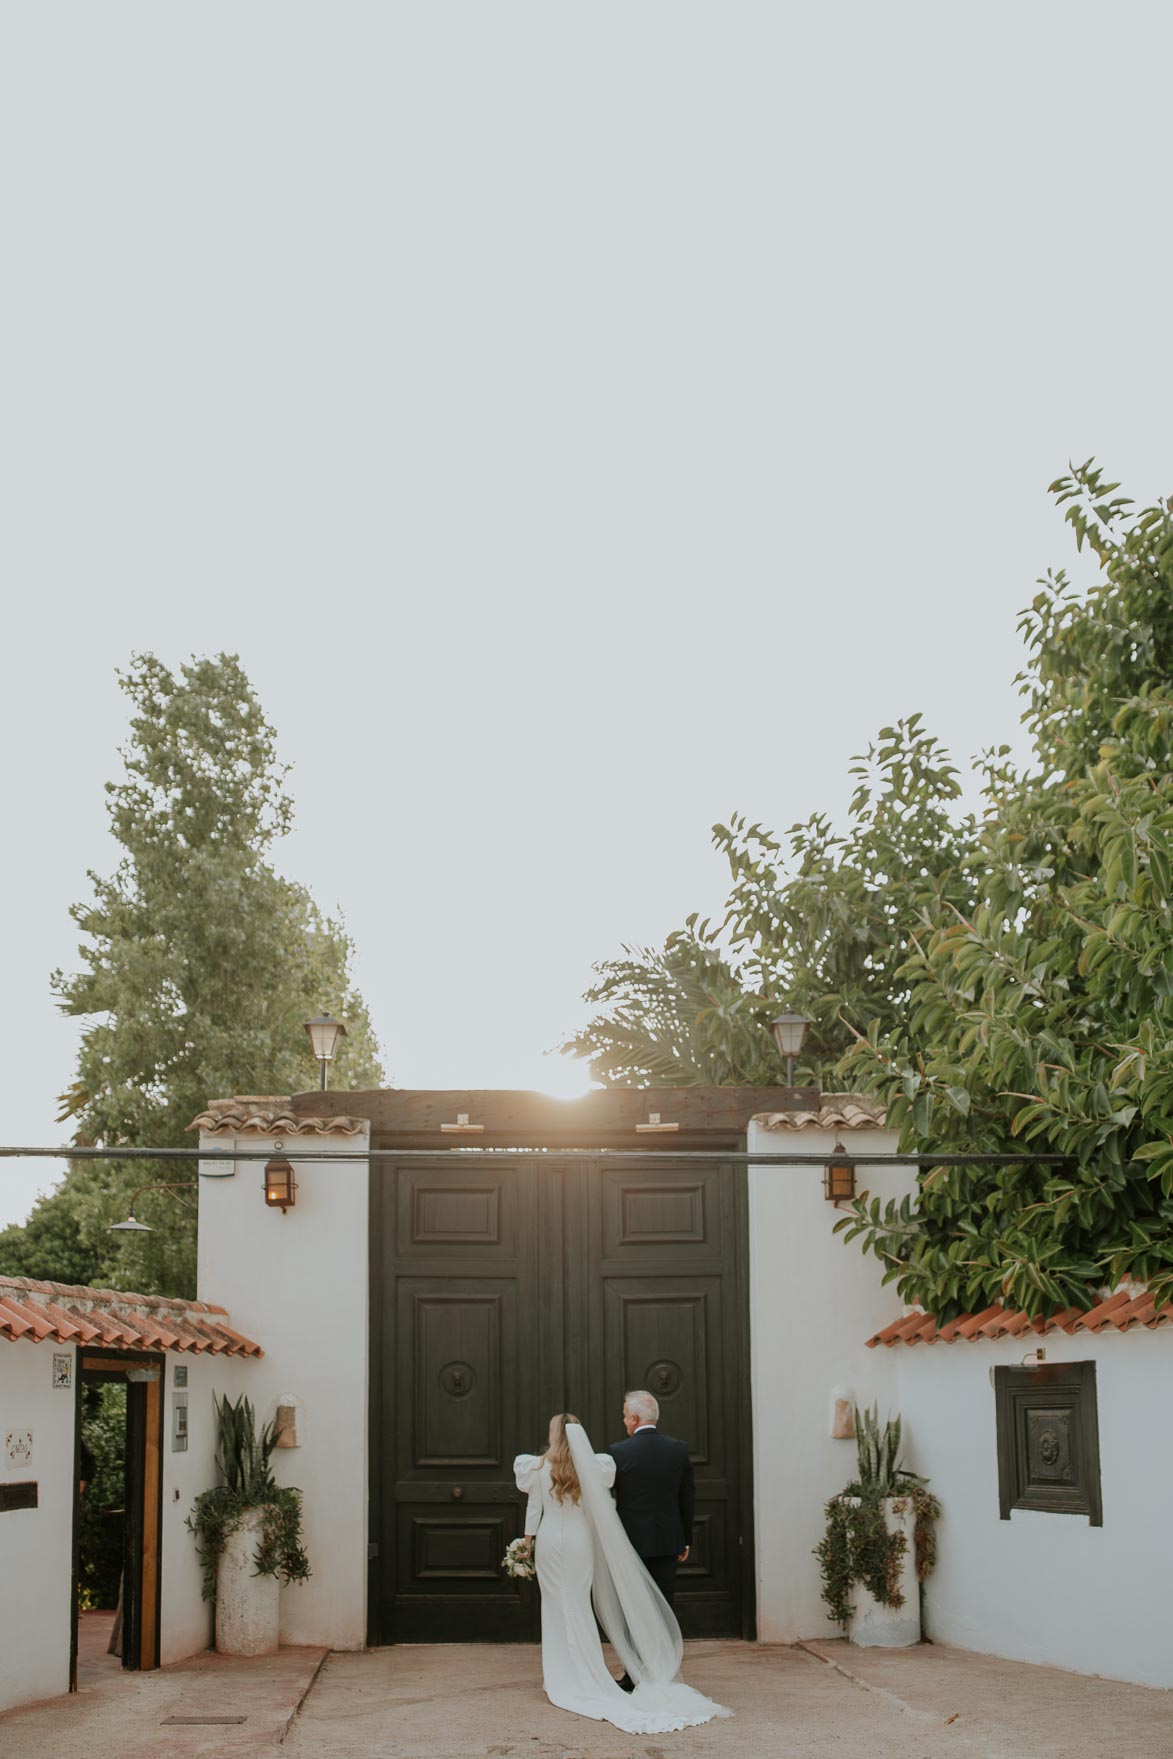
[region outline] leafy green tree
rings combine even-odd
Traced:
[[[713,829],[714,842],[729,864],[732,888],[719,925],[691,917],[661,951],[627,948],[623,959],[597,965],[598,981],[584,999],[601,1010],[564,1049],[589,1060],[594,1078],[613,1083],[755,1085],[784,1083],[785,1071],[768,1026],[781,1007],[796,1007],[813,1021],[795,1079],[829,1084],[855,1030],[890,1029],[905,1018],[911,993],[902,971],[914,933],[928,926],[943,904],[967,909],[973,896],[965,859],[973,821],[957,826],[951,813],[960,791],[957,772],[916,715],[882,731],[877,743],[853,762],[855,783],[846,832],[837,833],[821,813],[791,828],[784,841],[739,815]]]
[[[685,928],[670,936],[663,950],[624,947],[622,958],[595,966],[598,981],[583,998],[599,1010],[585,1028],[562,1048],[567,1053],[589,1061],[593,1077],[609,1085],[771,1084],[780,1079],[780,1065],[766,1022],[770,1011],[764,997],[747,991],[744,977],[719,950],[712,926],[690,917]]]
[[[350,980],[352,945],[341,922],[322,915],[305,889],[275,872],[270,857],[293,817],[273,730],[236,656],[194,660],[174,674],[150,654],[137,656],[120,681],[133,707],[123,778],[107,785],[111,828],[124,854],[112,877],[89,874],[94,896],[71,911],[85,938],[79,950],[83,969],[51,979],[62,1010],[85,1021],[73,1084],[62,1098],[62,1119],[74,1121],[78,1142],[151,1146],[192,1145],[184,1129],[212,1096],[300,1092],[314,1079],[303,1021],[324,1008],[344,1018],[348,1029],[333,1071],[336,1085],[377,1086],[383,1077],[365,1004]],[[63,1263],[82,1282],[107,1280],[157,1293],[193,1293],[195,1218],[166,1192],[146,1196],[138,1212],[156,1231],[123,1238],[105,1231],[124,1216],[130,1190],[151,1180],[191,1182],[195,1174],[179,1163],[76,1163],[58,1191],[38,1204],[27,1226],[0,1233],[0,1271],[61,1278]]]
[[[1103,574],[1088,592],[1077,592],[1062,572],[1049,575],[1021,623],[1030,656],[1021,682],[1036,759],[1020,774],[1000,751],[986,760],[986,807],[967,861],[975,893],[970,910],[939,910],[902,967],[912,1000],[907,1026],[892,1031],[875,1024],[857,1040],[845,1067],[883,1096],[905,1147],[929,1151],[1026,1148],[1057,1156],[1054,1165],[1029,1173],[939,1169],[923,1176],[916,1206],[860,1202],[845,1229],[880,1255],[904,1296],[945,1317],[1002,1299],[1036,1313],[1085,1302],[1125,1277],[1148,1283],[1163,1302],[1173,1297],[1173,525],[1169,501],[1134,514],[1090,462],[1052,486],[1081,547],[1090,546]]]
[[[1051,486],[1080,547],[1095,556],[1100,578],[1078,591],[1062,571],[1047,575],[1020,624],[1028,655],[1020,680],[1034,756],[1020,768],[1002,745],[981,759],[982,811],[956,818],[957,774],[916,717],[895,726],[856,766],[857,789],[842,838],[819,816],[790,831],[786,847],[740,817],[713,832],[732,869],[732,893],[719,934],[693,920],[687,929],[708,960],[647,954],[607,966],[589,999],[607,1007],[568,1048],[591,1056],[597,1072],[614,1081],[650,1079],[664,1021],[672,1022],[675,1079],[756,1081],[767,1062],[767,995],[813,1016],[804,1076],[866,1086],[882,1095],[905,1150],[927,1153],[1029,1149],[1055,1158],[1037,1169],[936,1169],[922,1175],[916,1200],[883,1206],[864,1197],[840,1226],[879,1255],[903,1296],[946,1318],[1002,1299],[1035,1314],[1093,1300],[1100,1289],[1130,1277],[1173,1300],[1173,518],[1170,501],[1136,512],[1090,461]]]

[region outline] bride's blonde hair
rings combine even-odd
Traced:
[[[551,1484],[554,1495],[561,1504],[568,1499],[577,1505],[580,1501],[580,1485],[570,1452],[566,1434],[566,1424],[580,1422],[572,1413],[560,1413],[551,1418],[549,1429],[549,1438],[545,1456],[551,1468]]]

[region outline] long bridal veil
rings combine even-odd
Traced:
[[[676,1679],[683,1659],[683,1643],[677,1619],[634,1550],[622,1526],[610,1493],[603,1485],[586,1431],[577,1423],[566,1424],[566,1437],[580,1486],[581,1504],[591,1529],[594,1550],[593,1603],[599,1621],[636,1688],[631,1707],[680,1717],[678,1728],[732,1713]]]

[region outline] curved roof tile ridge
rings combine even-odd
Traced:
[[[758,1114],[752,1121],[766,1129],[800,1129],[851,1130],[884,1128],[887,1113],[882,1104],[871,1095],[850,1093],[821,1093],[817,1107],[807,1108],[788,1108],[780,1111]]]
[[[1125,1332],[1139,1325],[1151,1330],[1173,1324],[1173,1304],[1157,1311],[1154,1296],[1144,1287],[1128,1282],[1086,1308],[1066,1308],[1045,1316],[1030,1316],[1021,1310],[1003,1307],[999,1302],[974,1314],[964,1314],[942,1326],[919,1306],[910,1307],[867,1340],[867,1346],[944,1342],[974,1342],[1005,1337],[1020,1337],[1028,1331],[1040,1336],[1060,1330],[1069,1335],[1115,1330]]]
[[[261,1095],[211,1100],[186,1128],[210,1134],[220,1133],[292,1136],[300,1134],[336,1135],[350,1136],[359,1134],[367,1127],[367,1120],[345,1115],[330,1116],[294,1115],[289,1096]]]

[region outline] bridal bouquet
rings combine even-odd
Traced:
[[[508,1577],[520,1580],[533,1580],[536,1574],[532,1552],[533,1543],[531,1538],[521,1537],[510,1543],[502,1560],[502,1567]]]

